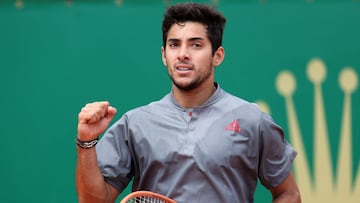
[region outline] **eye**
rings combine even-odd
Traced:
[[[199,43],[194,43],[193,42],[192,47],[197,48],[201,48],[203,46]]]
[[[169,47],[174,48],[178,46],[178,44],[174,42],[170,43],[169,42]]]

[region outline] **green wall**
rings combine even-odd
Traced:
[[[0,202],[77,202],[74,179],[76,156],[74,140],[76,134],[77,114],[85,103],[97,100],[109,100],[119,111],[117,117],[131,108],[159,99],[170,90],[170,82],[161,61],[161,20],[166,5],[180,1],[130,1],[23,1],[0,1],[0,130],[1,142],[0,153]],[[277,91],[275,84],[278,74],[285,69],[294,73],[297,84],[293,99],[311,172],[315,168],[312,160],[317,151],[314,145],[314,89],[306,74],[307,63],[316,56],[326,64],[327,75],[321,89],[329,139],[331,166],[336,177],[341,129],[344,95],[338,84],[338,76],[345,67],[352,67],[359,79],[360,69],[360,2],[348,0],[276,1],[251,1],[219,0],[215,1],[201,1],[215,4],[228,18],[224,39],[226,54],[224,64],[217,68],[216,79],[223,88],[236,95],[251,101],[262,101],[266,103],[272,115],[284,128],[290,141],[289,121],[284,99]],[[360,139],[360,92],[358,87],[351,95],[351,120],[346,122],[351,124],[351,190],[360,191],[359,177]],[[256,202],[270,202],[268,192],[259,186],[256,196]],[[350,200],[359,203],[360,197],[350,193]]]

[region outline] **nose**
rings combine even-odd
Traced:
[[[186,46],[181,46],[179,51],[178,60],[180,61],[184,61],[189,60],[190,56],[188,50]]]

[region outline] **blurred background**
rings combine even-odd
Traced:
[[[117,119],[128,110],[161,98],[170,91],[170,81],[161,60],[161,20],[167,6],[184,1],[158,0],[0,0],[0,140],[0,202],[54,202],[77,202],[75,186],[75,166],[76,160],[75,141],[78,112],[85,103],[100,100],[109,100],[118,110]],[[216,69],[216,79],[225,90],[252,102],[256,102],[284,128],[288,140],[295,146],[299,153],[294,166],[294,172],[301,188],[304,202],[360,202],[360,171],[359,167],[360,149],[360,95],[358,81],[360,70],[360,0],[204,0],[195,2],[209,3],[217,8],[228,18],[223,41],[226,53],[225,62]],[[270,202],[270,193],[259,184],[254,202]],[[122,195],[129,193],[129,187]]]

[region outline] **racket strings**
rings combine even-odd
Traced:
[[[128,201],[126,202],[129,203],[167,203],[167,201],[154,197],[140,196],[139,197],[135,197],[131,199]]]

